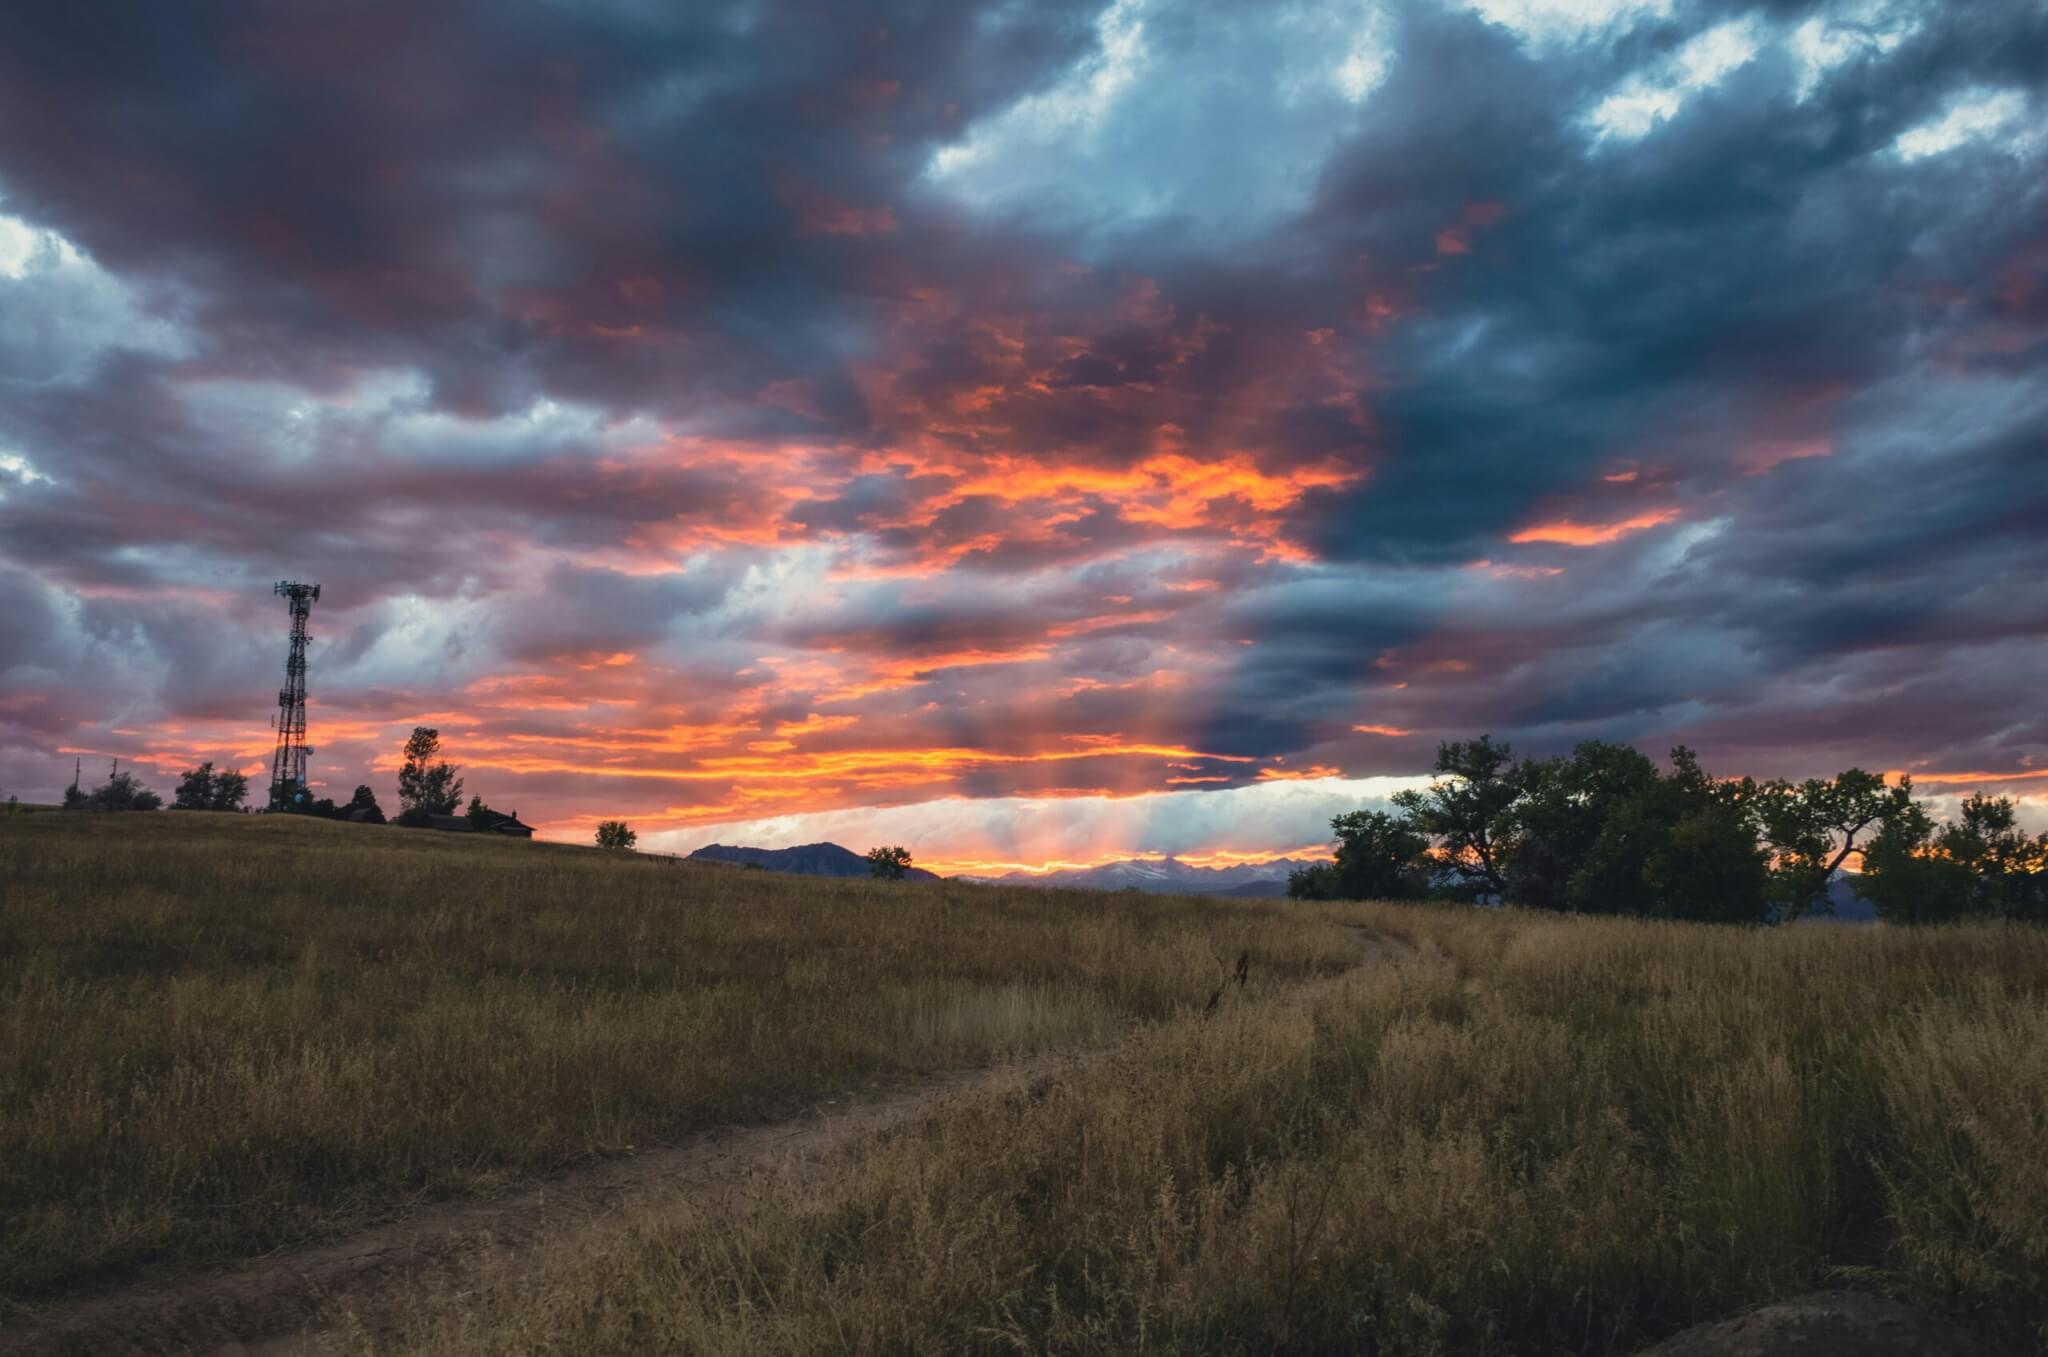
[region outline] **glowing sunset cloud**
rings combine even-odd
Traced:
[[[1663,508],[1609,523],[1580,523],[1566,518],[1538,523],[1517,531],[1508,540],[1513,543],[1555,543],[1579,547],[1605,545],[1628,535],[1673,522],[1679,515],[1677,508]]]

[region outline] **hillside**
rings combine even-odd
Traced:
[[[842,878],[868,878],[871,874],[866,858],[835,843],[821,842],[781,849],[771,849],[713,844],[699,848],[688,855],[689,859],[760,867],[767,870],[800,875]],[[934,881],[940,879],[936,874],[913,866],[904,875],[905,880]]]
[[[1280,908],[1055,896],[918,882],[799,877],[588,848],[282,817],[163,814],[0,817],[0,1275],[0,1303],[117,1274],[151,1258],[233,1258],[327,1235],[416,1197],[466,1194],[720,1124],[784,1115],[834,1091],[1108,1039],[1131,1025],[1200,1008],[1225,957],[1252,946],[1268,981],[1301,978],[1346,963],[1354,948],[1331,918]]]
[[[1339,905],[805,877],[588,849],[266,817],[45,815],[0,821],[0,1344],[105,1292],[115,1316],[68,1350],[265,1349],[303,1322],[338,1324],[320,1350],[384,1354],[945,1351],[1627,1354],[1696,1323],[1844,1282],[1945,1314],[2024,1351],[2048,1343],[2048,1172],[2039,1153],[2048,1089],[2048,931],[2004,927],[1743,929],[1447,906]],[[291,1289],[253,1319],[205,1289],[254,1274]],[[451,1218],[500,1241],[449,1261],[413,1242]],[[137,1288],[164,1326],[131,1346],[118,1323]]]

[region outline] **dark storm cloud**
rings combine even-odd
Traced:
[[[2042,137],[2048,17],[2038,4],[1679,4],[1558,31],[1448,3],[1235,7],[1203,2],[644,6],[619,4],[17,6],[0,18],[0,210],[31,253],[0,265],[0,712],[8,756],[109,739],[118,721],[227,722],[275,629],[242,606],[284,572],[323,580],[330,699],[366,751],[390,721],[438,711],[536,796],[641,795],[679,815],[773,809],[803,767],[816,802],[1156,787],[1170,776],[1248,780],[1279,767],[1412,773],[1438,737],[1491,729],[1541,752],[1590,736],[1670,743],[1794,773],[1845,761],[2011,769],[2048,752],[2021,670],[2047,645],[2048,202]],[[1928,131],[1999,98],[2009,121]],[[659,782],[702,755],[732,775]]]
[[[244,373],[338,380],[360,365],[410,365],[430,375],[437,400],[472,413],[518,408],[542,388],[560,397],[675,409],[747,395],[772,377],[828,365],[868,267],[860,241],[938,139],[1071,59],[1089,36],[1086,11],[1047,7],[616,6],[212,5],[180,8],[94,4],[15,9],[0,25],[0,180],[10,198],[120,272],[183,278],[203,294],[214,362]]]

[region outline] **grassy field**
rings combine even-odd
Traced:
[[[1076,902],[1044,892],[800,878],[585,849],[272,817],[171,814],[0,816],[0,1306],[108,1281],[150,1259],[222,1260],[345,1232],[419,1198],[488,1191],[509,1181],[719,1124],[784,1115],[827,1093],[1051,1049],[1099,1044],[1141,1022],[1169,1019],[1205,1002],[1224,968],[1249,947],[1265,984],[1339,969],[1356,955],[1351,936],[1330,918],[1257,903],[1216,906],[1139,897]]]
[[[0,821],[0,1271],[16,1298],[53,1295],[154,1257],[224,1258],[343,1231],[418,1197],[467,1192],[730,1119],[771,1118],[830,1091],[1044,1050],[1115,1043],[1112,1054],[1014,1095],[957,1099],[856,1147],[843,1171],[773,1183],[747,1212],[659,1199],[453,1298],[423,1297],[401,1328],[356,1337],[366,1353],[1625,1353],[1695,1321],[1825,1284],[1880,1291],[1955,1315],[2024,1350],[2048,1352],[2048,932],[1997,927],[1746,930],[1441,907],[1304,906],[824,881],[517,844],[296,821],[161,815]],[[1206,1019],[1199,1013],[1223,967],[1248,947],[1256,984]],[[1409,941],[1412,958],[1356,968],[1353,924]]]
[[[784,1188],[740,1220],[663,1202],[603,1235],[562,1244],[512,1282],[420,1309],[404,1333],[362,1339],[364,1351],[431,1353],[1625,1353],[1691,1323],[1826,1284],[1880,1291],[1956,1315],[2025,1351],[2048,1347],[2048,935],[1997,928],[1742,930],[1368,905],[1354,917],[1415,942],[1418,958],[1303,995],[1235,1006],[1212,1021],[1162,1025],[1035,1096],[949,1107],[867,1146],[845,1173]]]

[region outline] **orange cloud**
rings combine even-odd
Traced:
[[[1256,779],[1261,782],[1292,781],[1343,777],[1342,770],[1334,767],[1322,765],[1313,765],[1303,769],[1285,769],[1270,767],[1261,768]]]
[[[1654,510],[1609,523],[1583,523],[1568,519],[1558,519],[1534,524],[1517,532],[1508,539],[1512,543],[1555,543],[1579,547],[1588,547],[1610,543],[1622,537],[1671,522],[1679,516],[1678,508],[1671,507]]]

